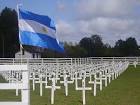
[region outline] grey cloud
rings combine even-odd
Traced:
[[[124,39],[131,36],[136,38],[140,45],[140,36],[139,38],[140,30],[140,12],[137,10],[140,9],[140,1],[138,0],[78,0],[81,1],[77,4],[76,8],[73,8],[72,11],[75,16],[77,19],[69,21],[60,20],[57,24],[58,34],[61,40],[66,41],[78,42],[80,39],[86,36],[90,36],[92,34],[98,34],[102,35],[103,40],[105,43],[114,44],[115,41],[119,39]],[[77,10],[78,11],[73,11],[73,10]]]
[[[138,0],[81,0],[82,2],[78,4],[77,13],[80,13],[80,17],[76,17],[78,18],[89,19],[93,17],[119,17],[119,18],[122,17],[122,18],[125,17],[129,18],[130,17],[137,15],[136,9],[140,6],[140,1]]]

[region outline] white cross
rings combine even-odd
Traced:
[[[133,64],[136,69],[136,65],[139,64],[135,61],[134,60]]]
[[[60,89],[60,86],[56,86],[56,84],[55,73],[53,73],[53,78],[51,79],[52,81],[52,86],[46,86],[46,88],[51,88],[51,104],[54,104],[54,93],[56,89]]]
[[[94,81],[91,81],[88,83],[93,84],[94,84],[94,90],[92,91],[94,91],[93,95],[96,96],[96,89],[97,91],[96,87],[97,89],[97,84],[100,85],[100,90],[102,90],[102,85],[101,72],[99,72],[99,77],[97,79],[97,74],[94,74]]]
[[[87,104],[86,103],[86,101],[85,94],[86,90],[91,90],[93,88],[89,87],[86,87],[85,79],[86,78],[82,79],[82,87],[77,88],[77,90],[82,90],[83,103],[83,105]]]
[[[64,83],[65,89],[65,95],[68,96],[68,83],[73,83],[73,81],[68,81],[68,77],[66,73],[64,76],[64,81],[60,81],[60,83]]]
[[[43,83],[46,83],[46,81],[41,80],[43,79],[43,75],[41,73],[39,76],[39,81],[35,81],[35,83],[39,83],[40,85],[40,96],[42,96],[43,92]]]
[[[78,73],[76,71],[75,73],[75,90],[77,90],[78,86],[78,79],[83,79],[80,77],[78,77]]]

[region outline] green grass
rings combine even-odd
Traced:
[[[19,96],[15,96],[15,90],[0,90],[0,101],[21,101],[21,93],[19,90]],[[7,81],[3,78],[0,76],[0,83],[7,83]]]
[[[103,87],[103,90],[101,91],[100,92],[98,88],[97,96],[95,98],[93,95],[93,90],[89,91],[86,92],[86,105],[140,105],[140,66],[135,69],[133,66],[130,66],[127,70],[116,79],[112,81],[111,82],[107,87]],[[64,87],[62,86],[60,90],[56,90],[55,95],[55,104],[53,105],[82,105],[82,91],[76,91],[74,85],[72,84],[70,85],[69,86],[69,94],[66,98],[64,91]],[[41,98],[39,95],[39,84],[38,86],[37,84],[36,89],[33,93],[31,85],[31,105],[51,105],[50,102],[50,98],[51,92],[50,94],[50,89],[43,89],[43,95]],[[0,101],[3,100],[3,101],[8,100],[20,100],[20,97],[16,97],[15,95],[15,91],[0,91]],[[88,85],[91,86],[93,85]]]

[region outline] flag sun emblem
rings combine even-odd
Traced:
[[[42,30],[46,33],[48,33],[48,29],[46,27],[42,27]]]

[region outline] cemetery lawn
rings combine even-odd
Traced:
[[[86,92],[86,105],[140,105],[140,66],[137,66],[137,68],[132,67],[134,66],[129,66],[129,68],[122,74],[116,79],[112,81],[111,82],[107,87],[103,87],[103,89],[102,91],[97,91],[97,95],[95,98],[93,95],[93,90],[87,91]],[[54,105],[82,105],[82,91],[76,91],[75,88],[74,84],[69,84],[69,95],[66,97],[64,93],[64,88],[61,83],[61,89],[56,90],[55,94],[55,98]],[[51,105],[50,102],[50,96],[51,94],[50,89],[43,89],[43,96],[40,97],[39,94],[39,84],[38,86],[37,84],[36,89],[33,93],[31,85],[31,105]],[[6,91],[0,90],[0,101],[10,100],[14,101],[13,100],[19,101],[20,99],[20,97],[16,97],[15,95],[15,91]],[[93,86],[91,85],[86,85],[89,86]],[[3,81],[5,80],[0,80]],[[59,85],[58,83],[57,85]],[[99,90],[99,88],[97,89]]]

